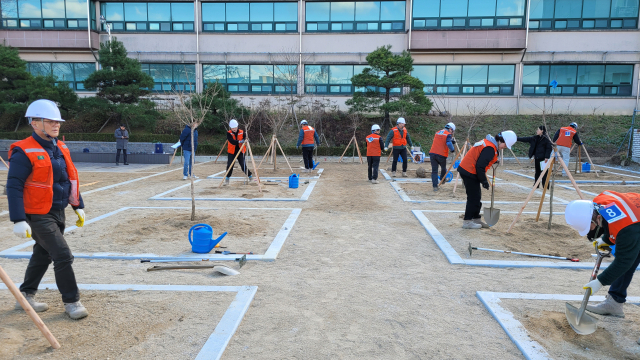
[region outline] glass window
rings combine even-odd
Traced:
[[[406,8],[405,1],[383,1],[379,4],[381,4],[380,20],[384,21],[387,20],[405,20],[405,16]]]
[[[638,10],[639,0],[612,0],[611,17],[638,17]]]
[[[329,81],[329,65],[305,65],[305,84],[327,84]]]
[[[331,7],[330,17],[331,21],[354,21],[355,6],[355,2],[331,2]]]
[[[225,3],[202,3],[202,21],[208,22],[209,21],[220,21],[225,22]]]
[[[149,21],[171,21],[171,3],[148,3],[148,17]],[[204,19],[204,13],[203,16]]]
[[[469,5],[468,14],[470,17],[481,16],[495,16],[496,10],[496,0],[469,0]]]
[[[525,16],[525,0],[497,0],[497,16]]]
[[[582,17],[587,18],[608,18],[609,16],[611,4],[611,0],[584,0],[583,13]]]
[[[226,3],[226,21],[240,21],[249,22],[249,3]]]
[[[488,65],[464,65],[463,67],[462,84],[487,84]]]
[[[249,69],[249,65],[227,65],[227,83],[249,83],[250,79],[249,74],[250,74]]]
[[[195,64],[173,64],[173,82],[189,83],[193,85],[195,82]]]
[[[330,2],[306,2],[306,21],[330,21]]]
[[[489,71],[488,84],[514,84],[514,77],[515,65],[489,65]]]
[[[203,78],[205,84],[211,82],[211,83],[215,82],[226,83],[226,65],[203,65]]]
[[[75,81],[84,81],[89,75],[95,71],[95,64],[93,63],[76,63],[74,64],[75,74]]]
[[[194,22],[194,3],[171,3],[172,21],[183,21]]]
[[[413,17],[439,17],[440,9],[440,0],[415,0],[413,4]]]
[[[30,73],[34,76],[48,76],[52,74],[52,70],[51,63],[30,63],[29,65],[29,69]]]
[[[582,9],[582,0],[556,0],[556,7],[555,18],[580,18]]]
[[[605,67],[604,65],[578,65],[577,84],[601,84],[603,83]]]
[[[525,65],[523,68],[523,84],[549,84],[549,65]]]
[[[550,72],[550,82],[556,80],[560,84],[576,84],[576,79],[577,65],[551,65]]]
[[[87,19],[87,5],[86,0],[66,0],[66,18],[82,18]]]
[[[273,21],[273,3],[250,3],[250,21],[254,22],[261,21]]]
[[[355,15],[355,21],[378,21],[380,18],[380,2],[374,1],[360,1],[355,3],[356,8]]]
[[[123,3],[106,3],[105,5],[106,13],[105,18],[110,21],[123,21],[124,19]]]
[[[443,0],[441,3],[441,12],[440,16],[444,17],[448,17],[459,16],[463,17],[467,16],[467,0]]]
[[[173,78],[172,69],[172,64],[149,64],[149,74],[154,80],[154,82],[161,83],[171,83]]]
[[[605,84],[631,84],[632,80],[633,72],[633,65],[606,65],[605,80]]]
[[[124,3],[125,21],[147,21],[147,3]]]
[[[286,2],[282,3],[274,3],[274,21],[288,21],[293,22],[298,20],[298,4],[294,2]]]
[[[530,9],[530,17],[533,19],[548,19],[553,18],[554,14],[554,0],[531,0]]]
[[[45,18],[65,18],[65,4],[64,0],[42,0],[42,16]],[[86,10],[85,15],[86,17]],[[86,7],[86,2],[85,5]]]
[[[437,67],[436,80],[436,84],[460,84],[461,80],[462,66],[460,65],[438,65]]]
[[[419,79],[426,85],[435,84],[436,76],[436,65],[418,65],[413,67],[415,68],[411,71],[411,75]]]
[[[52,71],[53,75],[57,80],[62,81],[67,81],[74,82],[73,68],[73,64],[69,63],[52,63]]]
[[[250,65],[250,83],[258,83],[269,84],[273,83],[273,65]]]
[[[330,84],[351,84],[351,78],[353,75],[353,66],[349,65],[330,65],[329,72],[330,76],[329,81]]]
[[[1,15],[3,19],[10,18],[18,18],[18,5],[17,0],[2,0],[1,7],[0,5]]]
[[[297,65],[274,65],[274,82],[281,84],[296,84],[298,77],[298,72]]]
[[[19,18],[41,18],[41,7],[40,0],[18,0],[19,14]]]

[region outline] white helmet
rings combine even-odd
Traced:
[[[304,120],[301,121],[301,125],[303,125],[308,124],[307,120],[302,119]]]
[[[401,117],[397,119],[397,124],[406,124],[405,119],[402,117]]]
[[[229,127],[233,129],[233,128],[237,128],[238,127],[238,123],[236,119],[232,119],[229,123]]]
[[[500,133],[508,149],[512,149],[511,148],[517,141],[517,136],[514,131],[509,130],[508,131],[504,131]]]
[[[375,124],[371,127],[371,131],[379,130],[381,129],[379,125]]]
[[[453,130],[454,132],[456,129],[455,125],[451,122],[449,123],[447,123],[445,127],[445,128],[449,128]]]
[[[578,231],[580,236],[585,236],[589,232],[594,209],[594,205],[593,202],[586,200],[575,200],[568,204],[565,209],[565,219],[567,224],[575,230]]]
[[[578,129],[578,124],[575,122],[573,122],[569,125],[575,129]]]
[[[33,102],[29,105],[26,112],[25,117],[29,118],[29,122],[31,122],[31,118],[39,118],[62,122],[66,121],[61,118],[61,114],[55,102],[48,100],[44,99],[40,99]]]

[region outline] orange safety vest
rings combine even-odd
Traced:
[[[445,129],[444,129],[435,133],[434,139],[431,148],[429,152],[430,153],[441,155],[448,158],[449,153],[449,149],[446,143],[447,138],[451,133]]]
[[[640,222],[640,194],[636,193],[622,193],[611,191],[605,191],[593,199],[593,202],[602,206],[598,211],[608,223],[610,239],[608,240],[615,245],[617,235],[621,230],[633,224]]]
[[[32,172],[28,177],[24,185],[23,196],[25,213],[40,215],[47,214],[51,209],[53,202],[53,171],[50,157],[45,149],[32,136],[28,138],[14,143],[10,146],[9,156],[9,160],[14,148],[18,147],[26,154],[30,161],[32,166]],[[64,157],[71,186],[68,203],[74,206],[80,206],[79,180],[77,170],[72,161],[70,153],[67,146],[63,142],[58,140],[57,145]]]
[[[574,128],[569,126],[570,127],[564,127],[559,130],[559,134],[558,138],[556,142],[556,145],[570,148],[572,145],[572,141],[574,136],[577,132]]]
[[[315,130],[313,127],[309,126],[303,126],[302,128],[304,132],[304,136],[301,145],[313,145],[315,140]]]
[[[397,127],[393,127],[395,128],[392,128],[393,134],[392,146],[406,146],[407,142],[406,138],[408,133],[405,127],[401,132]]]
[[[477,174],[476,169],[476,164],[481,152],[488,146],[494,149],[494,156],[493,158],[485,169],[485,174],[489,169],[498,159],[498,154],[497,147],[490,141],[485,139],[474,144],[474,145],[466,154],[459,165],[461,167],[465,170],[472,174]]]
[[[377,134],[373,133],[366,137],[367,152],[366,156],[381,156],[381,152],[382,150],[380,146],[380,140],[381,136]]]
[[[244,140],[244,135],[243,130],[239,129],[237,135],[237,136],[230,130],[228,131],[232,136],[234,140],[239,141]],[[229,142],[228,143],[228,154],[235,154],[236,145],[234,145]],[[246,146],[242,151],[243,155],[246,151]],[[243,145],[237,145],[241,147]]]

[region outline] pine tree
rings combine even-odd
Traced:
[[[24,113],[29,99],[29,83],[33,77],[27,70],[27,63],[19,57],[18,50],[11,47],[0,45],[0,113]]]

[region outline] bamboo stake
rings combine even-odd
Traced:
[[[531,191],[525,200],[525,201],[519,212],[509,227],[507,231],[509,234],[512,228],[519,218],[524,210],[526,206],[535,192],[545,174],[547,173],[549,168],[551,164],[550,160],[545,166],[545,167],[543,171],[538,179],[533,186],[532,190]]]
[[[222,146],[220,151],[214,162],[214,164],[216,164],[219,157],[223,151],[228,142],[228,140],[226,140],[223,146]]]
[[[501,149],[500,152],[500,166],[503,166],[504,164],[504,149]]]
[[[0,156],[0,159],[7,169],[9,169],[9,165],[5,162],[3,158]]]
[[[261,183],[258,171],[258,167],[257,169],[256,167],[250,144],[248,142],[248,138],[247,141],[247,145],[252,164],[254,168],[254,171],[255,173],[258,186],[259,192],[262,193]],[[245,160],[245,167],[246,165],[246,158]]]
[[[272,153],[273,164],[274,168],[273,169],[275,173],[277,170],[277,149],[275,148],[275,144],[277,140],[275,133],[273,136],[274,146]]]
[[[577,160],[575,166],[575,173],[578,174],[579,172],[579,164],[581,163],[580,159],[581,147],[578,147],[577,154]]]
[[[339,162],[340,164],[345,154],[350,146],[352,141],[353,141],[353,136],[350,140],[350,141],[344,151],[340,159],[339,158]]]
[[[595,168],[594,164],[589,155],[585,146],[583,145],[582,144],[582,148],[584,148],[585,152],[586,155],[591,165],[591,166],[596,174],[597,177],[599,177],[598,172]]]
[[[359,147],[359,144],[358,146],[355,134],[353,138],[354,140],[355,146],[357,150],[358,155],[360,160],[360,163],[363,164],[363,161]]]
[[[272,141],[265,154],[261,160],[258,166],[258,168],[261,168],[262,162],[269,156],[270,152],[271,151],[274,144],[273,145],[273,141]]]
[[[581,200],[582,199],[583,201],[584,198],[577,184],[574,179],[571,175],[569,170],[563,160],[561,156],[558,154],[557,158],[567,174],[572,184],[576,190]]]
[[[549,176],[547,176],[547,178],[545,182],[543,190],[542,195],[540,202],[538,211],[536,217],[536,222],[538,222],[540,217],[541,211],[545,197],[547,188],[551,177]],[[555,158],[552,159],[548,161],[550,161],[555,162]]]
[[[230,170],[232,169],[239,155],[245,147],[246,143],[243,143],[241,147],[236,155],[234,159],[228,168],[219,185],[218,184],[218,188],[221,187]]]
[[[10,291],[25,311],[30,318],[38,328],[50,344],[54,349],[58,349],[62,346],[59,343],[27,301],[5,271],[0,266],[0,277]]]
[[[458,172],[457,171],[456,180],[454,184],[453,192],[454,194],[457,188],[458,180],[460,180],[460,173]],[[463,145],[461,157],[461,159],[463,159],[466,153],[467,149],[467,141],[465,141],[465,143]],[[455,166],[455,162],[454,160],[454,164]]]
[[[555,178],[556,172],[555,168],[556,164],[554,163],[551,168],[551,181],[550,196],[549,209],[548,230],[551,230],[551,227],[553,215],[553,197],[555,185]]]
[[[522,166],[522,165],[517,157],[514,152],[510,149],[509,150],[512,154],[520,166]]]
[[[278,147],[283,155],[283,158],[284,156],[286,162],[289,167],[292,174],[293,174],[293,172],[292,168],[289,163],[287,157],[282,148],[279,142],[276,137],[276,139],[275,140],[278,146]]]

